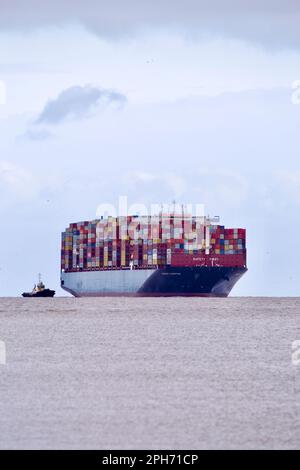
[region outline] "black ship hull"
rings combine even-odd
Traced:
[[[54,297],[56,291],[48,289],[44,289],[44,290],[39,292],[29,293],[24,292],[22,295],[24,297],[29,298],[37,298],[50,297]]]
[[[223,267],[169,267],[162,270],[158,270],[151,275],[137,292],[141,295],[159,295],[172,296],[176,295],[185,296],[214,296],[227,297],[236,283],[247,270],[246,268]]]

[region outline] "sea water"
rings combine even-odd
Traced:
[[[192,298],[123,298],[108,298],[0,299],[0,449],[164,449],[294,449],[300,447],[300,362],[295,349],[300,338],[300,298],[230,298],[226,299]]]

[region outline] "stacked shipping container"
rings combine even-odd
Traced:
[[[172,265],[172,258],[180,259],[180,255],[193,256],[207,256],[208,252],[210,257],[228,255],[225,259],[229,260],[229,255],[234,255],[236,260],[238,255],[246,256],[246,229],[227,229],[223,226],[206,224],[206,218],[189,216],[165,215],[158,216],[146,216],[110,217],[98,220],[73,223],[62,234],[61,259],[61,270],[68,272],[88,270],[125,269],[143,269],[151,267],[163,267],[167,265]]]

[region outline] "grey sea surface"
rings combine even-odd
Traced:
[[[292,343],[300,338],[300,298],[230,298],[226,299],[192,298],[123,298],[108,298],[0,299],[0,340],[6,347],[6,364],[0,364],[0,449],[255,449],[300,449],[300,366],[292,362]]]

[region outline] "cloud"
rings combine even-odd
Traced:
[[[122,94],[112,90],[101,89],[87,85],[85,86],[75,86],[67,89],[61,92],[56,99],[50,100],[46,105],[36,121],[35,124],[58,124],[67,119],[78,119],[89,116],[99,106],[104,107],[111,104],[119,106],[123,105],[126,101],[126,97]]]
[[[278,47],[287,46],[300,47],[300,10],[298,0],[264,0],[250,0],[243,2],[239,0],[213,0],[209,2],[202,0],[162,0],[158,2],[151,2],[147,0],[112,0],[108,2],[101,0],[60,0],[44,1],[41,9],[39,0],[30,0],[23,2],[12,0],[1,5],[0,28],[21,30],[35,28],[39,28],[44,25],[51,25],[60,26],[67,23],[80,23],[101,36],[113,38],[131,35],[141,30],[166,27],[184,30],[189,35],[212,35],[223,36],[261,43],[265,45]]]

